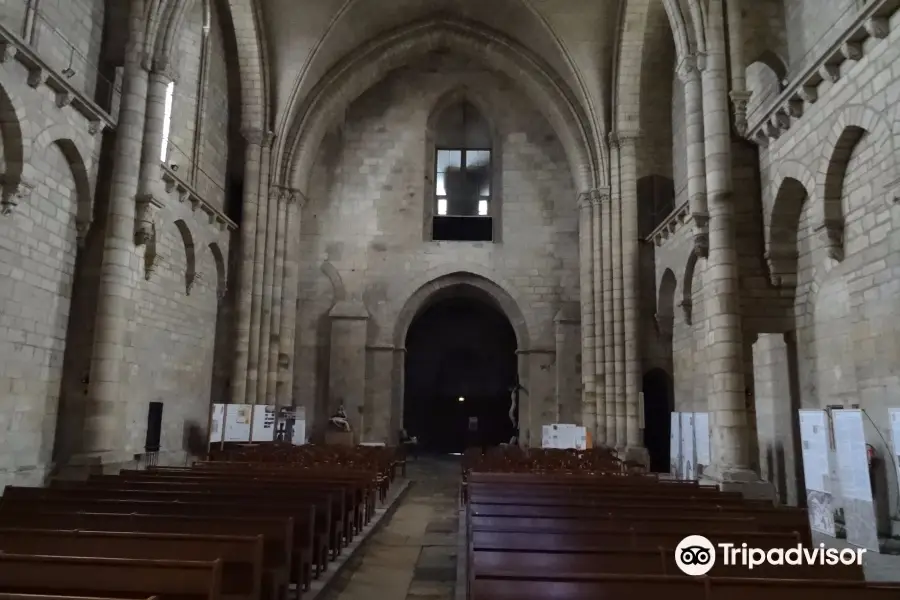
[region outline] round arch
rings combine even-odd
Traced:
[[[397,317],[393,335],[394,347],[398,349],[405,348],[407,334],[412,323],[418,315],[434,303],[442,299],[462,295],[483,301],[497,308],[509,321],[516,336],[518,350],[522,351],[530,346],[528,326],[516,300],[503,288],[489,279],[473,273],[460,271],[438,277],[419,287],[407,298]]]
[[[310,100],[301,107],[285,133],[284,154],[281,158],[281,176],[294,188],[305,192],[308,188],[313,164],[324,136],[352,102],[391,71],[404,64],[412,57],[421,55],[433,50],[447,48],[478,61],[499,72],[514,74],[526,93],[545,116],[559,137],[568,159],[575,187],[582,192],[598,186],[607,173],[600,167],[604,160],[601,144],[592,142],[583,108],[577,105],[570,90],[564,89],[560,83],[529,50],[501,35],[483,27],[451,19],[440,18],[410,25],[365,44],[329,72],[310,94]]]

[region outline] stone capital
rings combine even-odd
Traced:
[[[620,147],[625,146],[631,146],[635,145],[642,135],[639,130],[620,130],[615,133],[617,143]]]
[[[33,191],[35,186],[30,182],[21,179],[10,189],[4,189],[2,195],[2,201],[0,201],[0,214],[7,216],[12,214],[17,206],[22,203],[28,201]]]
[[[705,66],[705,55],[701,53],[695,53],[684,56],[676,67],[676,73],[682,83],[686,83],[699,77],[702,70]]]
[[[262,147],[267,137],[270,132],[257,128],[242,128],[241,134],[249,145],[253,145]]]
[[[610,197],[610,192],[609,188],[594,188],[589,193],[589,200],[591,204],[596,205],[600,205],[605,202],[609,201]]]
[[[577,202],[580,209],[584,210],[588,210],[592,207],[591,191],[579,193]]]
[[[748,104],[753,92],[745,90],[732,90],[729,94],[733,106],[735,129],[739,136],[745,137],[748,131],[747,112]]]

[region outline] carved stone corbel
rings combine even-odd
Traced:
[[[76,220],[76,242],[78,248],[85,248],[86,239],[91,227],[91,222],[82,220]]]
[[[828,257],[839,262],[844,259],[844,229],[842,221],[837,219],[827,219],[815,228],[815,232],[825,247]]]
[[[151,222],[149,230],[149,235],[145,244],[144,265],[144,276],[145,280],[149,281],[155,272],[158,261],[156,231],[156,227],[155,223]]]
[[[740,137],[745,137],[748,131],[747,112],[748,104],[753,92],[742,90],[732,90],[729,95],[733,106],[735,130]]]
[[[709,214],[704,212],[693,212],[691,215],[694,223],[693,232],[693,251],[698,258],[707,259],[709,250]]]
[[[155,221],[158,210],[163,206],[162,202],[151,193],[140,195],[136,200],[136,212],[134,242],[138,246],[142,246],[148,244],[155,235]]]
[[[692,304],[691,300],[687,299],[683,299],[679,304],[679,306],[682,310],[683,314],[683,319],[686,325],[692,325]]]
[[[19,204],[27,201],[30,197],[34,189],[34,185],[21,179],[16,185],[14,189],[3,191],[3,198],[0,202],[0,214],[7,216],[11,215]]]
[[[186,275],[186,295],[190,296],[192,290],[196,284],[203,281],[203,276],[201,272],[196,272]]]

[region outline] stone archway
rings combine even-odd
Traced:
[[[422,398],[408,398],[409,385],[418,376],[409,377],[408,369],[422,360],[412,353],[420,353],[422,332],[417,330],[419,323],[424,323],[425,328],[433,328],[442,320],[456,319],[458,331],[439,350],[445,351],[449,363],[463,362],[464,355],[481,357],[480,362],[496,362],[498,348],[473,350],[477,342],[471,328],[475,322],[490,329],[490,334],[484,338],[483,345],[489,346],[508,332],[508,342],[505,346],[512,364],[490,367],[484,375],[491,381],[485,385],[468,388],[473,382],[460,381],[450,385],[439,384],[434,390],[440,401],[445,403],[467,395],[463,389],[471,389],[475,397],[502,404],[504,418],[508,418],[511,401],[509,387],[517,379],[525,390],[529,390],[528,363],[529,332],[518,304],[501,286],[485,277],[468,272],[455,272],[434,279],[416,289],[408,298],[398,314],[393,333],[395,353],[394,366],[394,396],[392,408],[392,421],[395,431],[399,430],[415,411],[410,411],[407,402],[420,402]],[[519,439],[527,439],[529,422],[529,400],[527,392],[521,392],[514,414],[519,426]],[[488,443],[500,443],[501,427],[491,426]],[[453,441],[445,439],[439,445],[447,451]],[[422,369],[432,368],[431,376],[438,377],[433,365],[423,364]],[[445,406],[446,419],[454,419],[449,406]],[[426,363],[440,352],[434,352],[424,359]],[[500,418],[495,411],[490,418],[494,421]],[[516,433],[510,425],[508,434]],[[494,373],[495,367],[505,373]],[[459,407],[459,415],[466,411]],[[451,364],[451,370],[460,366]],[[422,432],[411,431],[416,436]]]

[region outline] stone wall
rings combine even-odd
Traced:
[[[498,285],[515,299],[527,332],[531,353],[520,358],[543,383],[531,382],[531,399],[537,406],[554,405],[553,350],[556,344],[553,318],[565,302],[578,298],[577,213],[571,177],[560,143],[543,117],[523,100],[512,81],[451,56],[431,55],[396,72],[361,96],[321,150],[308,203],[303,210],[301,293],[298,312],[296,399],[320,420],[330,401],[327,389],[330,328],[328,314],[337,301],[364,307],[367,314],[371,375],[369,390],[394,390],[393,405],[383,396],[371,410],[383,419],[380,423],[367,420],[366,438],[383,439],[390,434],[389,416],[399,410],[396,385],[391,378],[398,315],[413,292],[431,280],[460,271],[472,273]],[[424,200],[432,175],[427,171],[426,122],[439,99],[464,85],[488,109],[486,116],[498,134],[493,150],[502,167],[502,183],[494,198],[501,203],[503,228],[501,243],[424,242],[423,222]]]

